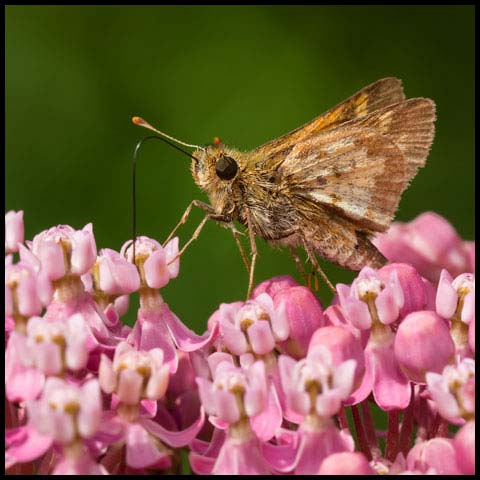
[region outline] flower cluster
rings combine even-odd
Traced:
[[[145,236],[126,242],[119,252],[109,249],[97,250],[91,223],[79,231],[63,224],[40,233],[30,241],[24,239],[23,211],[5,214],[5,470],[13,474],[140,474],[158,473],[243,474],[474,474],[475,470],[475,287],[473,242],[463,242],[445,219],[427,212],[407,225],[394,224],[389,232],[376,238],[376,245],[391,262],[377,270],[365,266],[350,285],[338,284],[332,304],[325,309],[313,292],[287,275],[261,282],[248,300],[221,304],[206,322],[206,332],[201,336],[188,329],[163,300],[161,289],[179,275],[178,237],[163,245]],[[131,295],[137,293],[140,301],[133,328],[122,323]],[[379,412],[386,417],[386,429],[373,421]]]

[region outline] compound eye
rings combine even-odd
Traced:
[[[233,158],[226,156],[221,156],[216,163],[216,173],[220,179],[229,180],[234,178],[238,170],[238,166],[236,162]]]

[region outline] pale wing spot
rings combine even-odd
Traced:
[[[357,117],[361,117],[367,114],[368,112],[367,106],[368,104],[368,99],[369,95],[367,93],[363,93],[359,95],[358,99],[356,99],[355,104],[355,114]]]
[[[318,190],[310,192],[310,196],[316,200],[326,205],[332,205],[346,212],[354,218],[363,218],[368,210],[368,200],[371,196],[366,196],[365,200],[361,203],[356,203],[355,199],[350,200],[346,200],[339,196],[331,193],[322,192]]]
[[[325,151],[326,155],[331,155],[335,153],[339,150],[341,150],[353,145],[353,140],[350,138],[344,138],[339,141],[330,143],[330,144],[326,146]]]
[[[380,129],[383,133],[387,133],[392,122],[393,118],[393,111],[391,110],[387,112],[385,113],[387,114],[382,115],[380,119]]]

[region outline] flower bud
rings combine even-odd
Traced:
[[[457,433],[453,442],[456,454],[457,465],[462,475],[475,475],[475,421],[470,421],[463,426]]]
[[[285,288],[279,291],[275,294],[274,303],[275,308],[279,309],[283,306],[288,323],[290,331],[288,339],[278,344],[281,351],[297,359],[304,357],[306,354],[310,340],[314,332],[320,327],[325,326],[325,321],[321,305],[317,298],[308,288],[301,286],[294,286],[296,287]]]
[[[356,365],[354,377],[354,389],[360,385],[365,369],[365,360],[363,348],[359,340],[346,328],[339,326],[328,326],[317,329],[314,333],[309,344],[308,351],[320,345],[326,347],[330,353],[333,365],[337,366],[347,360],[352,359],[356,360]]]
[[[335,453],[328,456],[321,464],[318,474],[321,475],[373,475],[375,472],[363,454],[358,452],[343,452],[339,453]]]
[[[262,282],[253,289],[252,298],[255,298],[261,294],[266,293],[273,298],[277,292],[282,291],[280,290],[291,288],[289,287],[299,286],[299,283],[289,275],[284,275],[280,276],[277,276]]]
[[[453,357],[456,350],[446,322],[435,313],[430,311],[420,311],[411,313],[401,322],[396,334],[394,348],[396,357],[406,375],[413,381],[420,383],[425,383],[425,373],[429,371],[440,373]]]
[[[24,234],[23,211],[10,211],[5,214],[5,252],[8,253],[17,252],[19,243],[23,243],[24,239]]]
[[[408,314],[412,312],[425,309],[428,300],[426,287],[422,278],[416,270],[410,265],[403,263],[393,263],[385,266],[378,270],[378,275],[383,281],[387,282],[392,271],[396,271],[398,279],[403,293],[404,301],[399,313],[400,318],[404,318]]]

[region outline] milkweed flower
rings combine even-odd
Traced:
[[[456,459],[458,468],[463,475],[475,475],[475,421],[468,421],[457,433],[453,441],[454,447],[456,454]]]
[[[442,372],[443,368],[454,359],[455,347],[446,322],[433,311],[417,311],[409,314],[400,324],[396,333],[394,346],[395,356],[399,363],[402,370],[410,380],[419,383],[425,383],[425,376],[427,372]]]
[[[35,256],[40,260],[42,267],[48,274],[50,280],[54,281],[66,276],[71,275],[80,276],[89,271],[95,262],[97,251],[94,237],[92,224],[88,224],[81,230],[76,230],[67,225],[60,225],[44,231],[34,237],[32,242],[27,241],[27,244]]]
[[[322,463],[329,454],[353,450],[353,440],[336,428],[331,417],[339,411],[342,405],[342,401],[348,398],[352,391],[356,364],[355,359],[349,359],[335,365],[330,352],[324,345],[315,344],[310,347],[306,357],[296,362],[290,357],[283,355],[279,357],[279,367],[282,386],[287,399],[287,406],[301,415],[303,419],[297,432],[297,444],[295,457],[291,464],[283,467],[284,471],[292,470],[297,474],[319,474]]]
[[[333,453],[323,460],[318,473],[320,475],[372,475],[376,473],[362,453],[358,452],[342,452],[340,453]]]
[[[24,259],[19,262],[14,264],[9,261],[5,266],[5,311],[6,321],[5,328],[9,332],[13,329],[22,334],[25,333],[27,324],[30,317],[40,315],[44,307],[50,303],[53,291],[50,283],[44,273],[40,273],[40,264],[35,260],[25,260],[25,252],[28,257],[29,252],[21,245],[20,250]]]
[[[444,368],[442,373],[428,372],[426,375],[426,380],[429,392],[441,416],[455,424],[463,423],[462,419],[467,420],[473,419],[475,414],[475,360],[468,358],[464,358],[456,365],[448,365]]]
[[[24,234],[23,211],[10,211],[5,214],[5,251],[6,255],[10,253],[17,252],[20,244],[24,243]]]
[[[426,474],[425,473],[441,475],[458,475],[460,472],[456,460],[456,453],[452,439],[438,437],[430,440],[418,443],[409,451],[406,460],[406,466],[408,470]]]
[[[6,453],[6,469],[17,462],[24,462],[33,460],[43,455],[52,447],[60,449],[61,453],[59,461],[53,470],[53,474],[69,472],[77,474],[87,473],[94,474],[102,474],[107,472],[94,460],[94,437],[99,428],[102,412],[100,389],[96,379],[91,379],[80,386],[55,377],[51,377],[46,380],[44,389],[41,396],[38,400],[32,400],[27,403],[29,418],[28,424],[13,431],[8,437],[10,445]]]
[[[271,297],[267,293],[263,293],[244,303],[220,304],[218,315],[214,317],[219,327],[219,332],[223,343],[230,353],[237,355],[242,355],[248,353],[254,353],[258,355],[266,355],[273,351],[277,342],[288,339],[289,329],[285,311],[285,305],[281,304],[276,308]]]
[[[178,357],[176,351],[176,347],[185,352],[195,351],[210,343],[215,337],[217,333],[216,327],[202,336],[197,335],[183,324],[164,301],[158,289],[163,287],[173,278],[177,276],[179,271],[178,246],[178,237],[173,238],[164,248],[156,241],[147,237],[137,237],[135,244],[135,259],[140,275],[140,304],[135,325],[127,340],[141,350],[148,350],[159,346],[164,352],[164,361],[170,365],[170,372],[174,373],[178,366]],[[122,247],[120,253],[131,262],[133,259],[133,241],[128,241]]]
[[[62,375],[66,370],[77,371],[86,367],[89,351],[93,347],[88,342],[88,330],[82,315],[77,313],[65,320],[47,321],[40,317],[32,317],[27,326],[27,336],[12,335],[11,339],[18,354],[18,360],[26,367],[34,367],[49,377]]]
[[[349,285],[337,285],[337,294],[326,309],[310,289],[286,275],[260,282],[249,300],[221,304],[208,319],[204,335],[198,335],[181,322],[162,296],[162,288],[179,275],[178,237],[162,245],[151,238],[137,237],[133,259],[133,242],[127,242],[119,253],[110,249],[97,250],[91,223],[78,230],[64,224],[41,232],[31,241],[23,239],[23,212],[6,213],[5,300],[5,465],[7,474],[178,474],[183,468],[182,453],[187,453],[191,469],[198,474],[475,474],[475,313],[474,242],[462,242],[446,221],[428,214],[405,230],[396,246],[399,260],[413,263],[390,263],[377,270],[365,267]],[[124,325],[123,318],[133,292],[139,292],[140,304],[134,326]],[[370,407],[386,410],[387,429],[378,426]]]
[[[267,383],[264,363],[260,360],[255,362],[246,370],[235,366],[231,355],[218,352],[211,355],[208,360],[212,378],[211,380],[201,377],[196,378],[199,389],[200,398],[209,416],[209,421],[216,427],[226,431],[226,435],[215,460],[210,460],[206,449],[202,452],[194,451],[190,454],[192,465],[198,474],[266,474],[271,473],[271,468],[263,456],[261,449],[261,443],[255,433],[252,421],[267,406]]]
[[[444,218],[434,212],[425,212],[410,222],[406,223],[394,222],[386,232],[375,237],[373,243],[390,262],[401,262],[411,264],[424,277],[433,282],[437,282],[442,269],[447,269],[452,275],[456,276],[464,272],[474,271],[474,249],[472,249],[472,242],[463,241],[450,223]]]
[[[114,410],[110,413],[110,421],[120,432],[115,444],[107,452],[104,463],[109,464],[115,458],[120,444],[126,446],[126,462],[128,466],[137,469],[156,467],[163,470],[171,465],[170,456],[172,452],[167,446],[178,447],[187,445],[199,433],[204,421],[203,409],[200,409],[200,414],[194,423],[180,431],[170,431],[153,420],[157,412],[157,401],[165,395],[169,379],[169,365],[164,362],[163,352],[159,347],[146,351],[139,351],[124,341],[116,346],[113,363],[106,355],[102,355],[99,370],[99,380],[102,390],[108,394],[113,394],[111,403]]]
[[[452,337],[460,354],[464,355],[468,355],[468,335],[469,325],[475,320],[475,275],[470,273],[464,273],[453,279],[447,270],[442,270],[437,291],[436,300],[436,309],[439,315],[446,319],[450,320]]]
[[[402,409],[407,407],[410,401],[411,394],[409,380],[400,368],[394,353],[394,346],[395,334],[389,326],[399,320],[400,310],[404,304],[404,295],[396,269],[389,272],[385,281],[378,272],[368,267],[364,267],[350,287],[342,284],[337,285],[340,306],[347,320],[356,328],[363,330],[370,330],[370,335],[365,350],[366,370],[362,385],[353,393],[350,401],[354,404],[364,400],[372,391],[377,404],[384,410]]]

